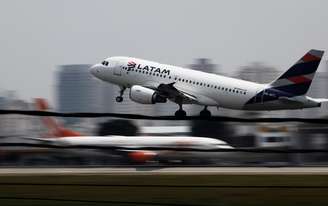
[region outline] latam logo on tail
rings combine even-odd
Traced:
[[[164,103],[168,100],[177,104],[179,108],[175,113],[176,116],[185,116],[186,112],[182,109],[184,104],[195,104],[204,106],[204,108],[200,113],[201,116],[210,116],[211,114],[207,107],[225,108],[239,110],[248,110],[261,111],[298,109],[320,107],[322,102],[327,102],[328,99],[322,98],[313,98],[306,96],[323,55],[323,51],[313,49],[308,52],[293,65],[271,83],[263,84],[202,72],[180,67],[129,57],[110,57],[101,63],[91,67],[91,73],[96,77],[102,80],[119,86],[120,90],[120,95],[115,99],[119,102],[123,101],[122,96],[127,89],[131,89],[129,97],[134,101],[143,104],[147,104]],[[128,68],[129,72],[118,72],[123,75],[115,75],[115,72]],[[155,75],[155,73],[160,74],[165,75]]]

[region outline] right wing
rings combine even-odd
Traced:
[[[153,89],[159,93],[160,95],[165,97],[171,101],[176,103],[179,104],[195,104],[211,106],[218,106],[218,103],[214,100],[204,95],[195,92],[190,89],[180,86],[176,85],[174,81],[173,83],[165,84],[160,84],[156,85],[152,84],[144,85],[146,87]]]

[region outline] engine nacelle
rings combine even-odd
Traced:
[[[158,94],[157,93],[155,90],[144,87],[143,86],[135,85],[136,86],[132,86],[130,90],[130,99],[138,103],[145,104],[166,103],[165,102],[167,101],[166,98]]]
[[[146,162],[151,160],[154,159],[154,158],[157,154],[153,152],[149,151],[133,151],[135,152],[130,152],[128,155],[131,160],[136,163],[146,163]]]

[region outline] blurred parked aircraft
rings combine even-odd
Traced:
[[[201,137],[181,136],[85,136],[75,131],[66,128],[58,122],[52,117],[42,117],[42,121],[49,131],[44,138],[33,138],[33,139],[43,143],[61,146],[89,146],[104,147],[104,151],[108,152],[109,151],[124,156],[135,162],[146,162],[152,160],[162,160],[166,161],[173,160],[186,160],[191,159],[208,160],[214,153],[202,152],[198,150],[225,149],[234,149],[223,141],[217,139]],[[43,99],[36,99],[36,106],[38,110],[46,110],[49,108],[47,102]],[[218,155],[221,156],[228,154],[221,151]],[[143,148],[153,148],[151,151]],[[189,151],[180,151],[185,149]]]
[[[324,52],[317,50],[310,50],[298,61],[293,66],[271,83],[267,84],[261,84],[202,72],[140,59],[129,57],[112,57],[105,59],[102,63],[96,64],[90,68],[91,73],[96,77],[104,81],[116,84],[121,88],[120,95],[116,99],[117,102],[123,102],[122,96],[126,88],[130,88],[130,98],[134,101],[143,104],[147,104],[164,103],[169,100],[179,105],[179,110],[176,111],[175,116],[186,116],[186,112],[182,108],[182,104],[194,104],[203,105],[205,109],[200,112],[200,116],[210,116],[211,114],[207,107],[210,106],[221,107],[240,110],[275,110],[296,109],[320,107],[322,102],[328,101],[328,99],[317,99],[305,96],[310,86],[315,73],[319,65]]]

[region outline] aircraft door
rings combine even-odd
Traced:
[[[121,76],[122,74],[122,66],[121,66],[117,63],[116,62],[113,66],[113,74],[117,76]]]

